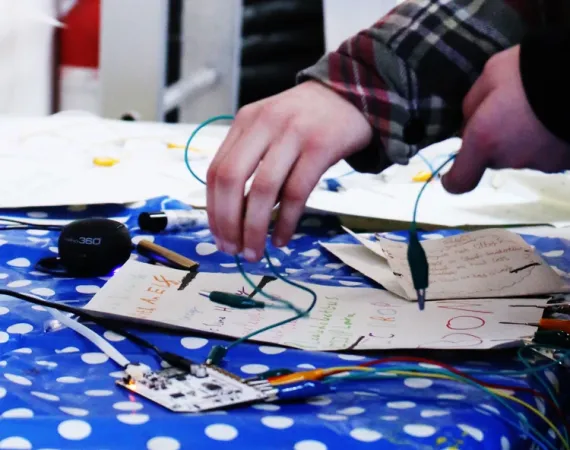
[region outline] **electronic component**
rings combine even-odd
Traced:
[[[136,379],[129,376],[117,381],[118,384],[174,412],[187,413],[200,412],[224,408],[266,400],[276,393],[275,389],[266,381],[250,383],[244,382],[240,378],[217,367],[198,365],[194,365],[190,372],[173,367],[154,372],[143,373],[141,377]]]

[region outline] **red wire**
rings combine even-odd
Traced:
[[[561,410],[550,398],[539,392],[531,388],[514,386],[510,386],[486,382],[479,380],[472,376],[450,365],[437,361],[419,357],[410,357],[402,356],[400,357],[390,357],[368,361],[359,365],[363,367],[370,367],[376,365],[387,363],[404,362],[420,363],[429,364],[440,367],[462,377],[470,380],[485,387],[496,389],[509,390],[529,393],[544,400],[546,402],[555,410],[562,420],[566,429],[570,432],[570,428],[565,415]]]

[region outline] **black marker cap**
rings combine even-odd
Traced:
[[[141,230],[146,232],[157,233],[164,231],[167,227],[168,221],[166,214],[162,212],[158,212],[152,213],[142,212],[138,217],[138,224]]]

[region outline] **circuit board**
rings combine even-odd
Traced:
[[[217,367],[200,365],[192,373],[175,368],[169,368],[154,372],[147,373],[136,379],[128,377],[117,381],[119,385],[160,405],[174,412],[187,413],[193,413],[226,408],[265,400],[270,397],[272,390],[270,386],[262,384],[250,385],[239,378]]]

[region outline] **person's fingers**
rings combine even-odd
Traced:
[[[248,195],[244,221],[243,252],[245,258],[252,262],[260,259],[263,253],[266,238],[273,209],[276,203],[279,193],[293,166],[300,153],[300,144],[299,136],[295,133],[285,131],[279,139],[270,146],[256,175]]]
[[[309,196],[319,181],[322,176],[331,165],[336,162],[317,154],[316,152],[307,151],[302,153],[285,183],[280,196],[280,203],[279,212],[272,238],[273,244],[277,247],[283,247],[289,242],[295,231],[298,223],[304,211],[305,205]]]
[[[488,76],[484,74],[477,79],[464,99],[463,104],[463,115],[464,123],[468,122],[491,92],[492,92],[493,86]]]
[[[456,157],[451,169],[442,177],[442,183],[444,188],[449,192],[455,194],[460,194],[472,191],[479,183],[487,168],[492,166],[492,161],[490,160],[491,150],[493,146],[495,130],[491,129],[489,121],[486,116],[488,112],[486,106],[490,104],[487,99],[487,103],[484,102],[468,123],[465,129],[462,146]]]
[[[254,172],[267,150],[275,134],[279,133],[278,123],[258,116],[258,118],[247,131],[243,133],[230,152],[225,155],[218,165],[213,181],[214,209],[217,237],[224,252],[233,255],[238,254],[242,248],[242,230],[245,184]]]
[[[221,250],[221,243],[218,238],[219,234],[219,230],[216,221],[215,209],[214,186],[219,166],[225,155],[232,151],[235,145],[242,135],[244,131],[253,123],[260,109],[257,103],[245,107],[240,110],[226,137],[219,148],[209,166],[206,179],[207,201],[207,210],[209,226],[217,246]]]

